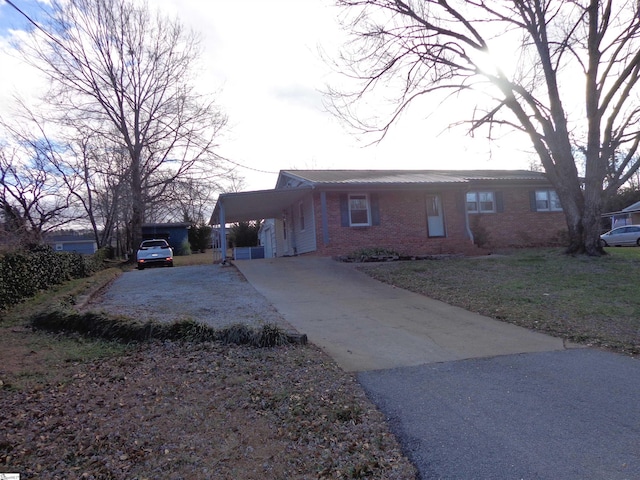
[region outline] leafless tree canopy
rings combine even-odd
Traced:
[[[471,130],[505,128],[519,130],[527,135],[562,203],[570,235],[569,251],[601,254],[598,235],[603,197],[613,193],[637,171],[640,117],[638,89],[640,75],[640,15],[638,1],[573,0],[521,0],[499,1],[475,0],[339,0],[338,4],[346,8],[347,27],[353,36],[339,63],[342,70],[358,83],[352,91],[332,91],[333,106],[342,117],[361,129],[384,133],[403,110],[424,95],[463,95],[474,102],[465,118]],[[395,93],[392,110],[380,121],[372,123],[359,108],[370,94],[382,90]]]
[[[2,230],[3,237],[1,244],[20,245],[41,243],[46,232],[60,227],[75,219],[71,214],[69,193],[64,187],[64,181],[57,171],[48,149],[40,142],[25,139],[15,130],[12,137],[15,142],[0,144],[0,218],[4,224]]]
[[[77,156],[73,168],[82,173],[79,180],[85,192],[92,192],[93,172],[109,172],[110,194],[114,195],[122,178],[128,183],[129,224],[133,246],[141,239],[141,225],[152,213],[148,211],[157,199],[165,197],[175,181],[191,177],[212,179],[223,173],[215,152],[217,137],[227,121],[211,97],[198,94],[194,87],[194,70],[200,53],[198,36],[184,28],[178,20],[168,19],[154,12],[145,4],[128,0],[54,0],[47,22],[33,32],[31,41],[21,46],[27,60],[47,75],[51,82],[51,89],[46,100],[57,114],[57,123],[76,136],[74,152]],[[86,199],[99,209],[100,198]],[[121,203],[116,208],[121,209],[126,206]]]

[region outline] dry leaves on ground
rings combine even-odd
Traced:
[[[77,478],[98,479],[191,478],[246,479],[300,479],[341,478],[414,479],[416,472],[389,431],[383,416],[367,398],[353,377],[343,372],[314,346],[289,346],[270,349],[230,346],[215,343],[195,344],[166,342],[136,345],[127,355],[72,366],[69,380],[23,390],[13,389],[6,382],[0,393],[0,472],[21,472],[23,478],[60,479]]]

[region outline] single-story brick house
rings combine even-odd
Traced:
[[[497,248],[556,245],[561,244],[566,234],[566,223],[559,200],[544,173],[528,171],[464,170],[285,170],[280,172],[275,189],[258,191],[221,194],[215,206],[210,224],[223,228],[227,223],[260,219],[274,219],[269,224],[273,256],[312,254],[326,256],[347,255],[361,248],[387,248],[404,255],[454,254],[482,254]]]

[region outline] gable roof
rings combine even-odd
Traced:
[[[217,225],[222,212],[226,223],[279,216],[284,208],[301,199],[313,189],[338,190],[348,188],[365,188],[412,189],[427,185],[456,186],[467,188],[475,185],[494,182],[509,183],[539,184],[548,185],[548,181],[544,173],[521,170],[281,170],[274,190],[257,191],[220,194],[211,217],[210,224]]]
[[[522,170],[282,170],[279,175],[276,188],[298,187],[304,185],[318,187],[347,186],[412,186],[428,184],[450,184],[489,181],[547,181],[544,173]]]
[[[623,209],[622,208],[622,212],[635,212],[640,211],[640,202],[637,202]]]

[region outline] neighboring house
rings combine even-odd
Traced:
[[[94,238],[89,238],[79,235],[69,235],[66,234],[62,235],[52,235],[46,238],[46,243],[52,247],[55,251],[62,252],[74,252],[82,254],[94,254],[97,250],[97,243]]]
[[[176,254],[180,254],[184,243],[188,241],[188,231],[191,226],[191,223],[147,223],[142,225],[142,234],[143,240],[154,239],[166,239]]]
[[[233,222],[262,219],[273,219],[263,226],[261,237],[266,254],[268,241],[274,256],[309,254],[328,256],[347,255],[362,248],[383,248],[393,250],[403,255],[452,254],[479,254],[495,248],[560,245],[566,237],[566,223],[558,197],[543,173],[519,170],[513,171],[353,170],[287,170],[280,173],[274,190],[221,194],[216,204],[210,223],[224,229],[225,225]]]
[[[635,225],[640,224],[640,202],[637,202],[623,209],[619,212],[612,212],[604,214],[603,213],[603,217],[607,217],[611,219],[611,229],[621,226],[634,224]]]

